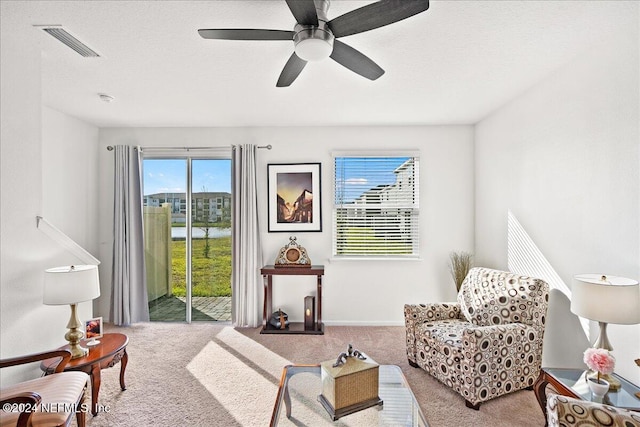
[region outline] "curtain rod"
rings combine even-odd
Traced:
[[[141,147],[143,151],[146,149],[152,149],[150,150],[156,149],[173,150],[171,149],[180,150],[188,150],[186,151],[195,150],[204,150],[220,148],[224,148],[224,146],[219,146],[217,147]],[[273,145],[269,144],[264,146],[257,146],[257,148],[262,149],[266,149],[271,150]],[[107,151],[113,151],[115,147],[111,146],[107,146]],[[235,145],[232,145],[231,148],[235,148]]]

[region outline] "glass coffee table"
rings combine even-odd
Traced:
[[[323,425],[342,426],[395,426],[428,427],[428,424],[400,368],[393,365],[379,365],[379,397],[383,401],[382,405],[373,407],[342,417],[334,422],[322,405],[318,398],[322,392],[321,373],[321,365],[286,365],[283,371],[271,420],[270,426],[293,426],[308,425],[319,426]]]

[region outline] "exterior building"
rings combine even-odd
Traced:
[[[192,194],[192,214],[195,221],[206,221],[214,223],[231,221],[231,194],[226,192],[201,192]],[[144,206],[153,206],[158,207],[167,202],[171,207],[172,222],[185,222],[186,210],[186,206],[187,202],[185,193],[170,193],[158,193],[144,196]]]
[[[395,175],[395,182],[391,184],[382,184],[365,191],[350,203],[342,205],[339,215],[343,221],[343,226],[345,233],[354,235],[359,233],[360,238],[370,232],[375,238],[385,240],[388,249],[394,245],[400,245],[403,251],[408,247],[413,248],[410,253],[415,253],[418,243],[417,228],[418,202],[419,198],[418,189],[415,184],[419,178],[416,158],[410,158],[393,171]]]
[[[416,175],[415,158],[410,158],[394,170],[396,178],[395,183],[386,185],[379,185],[364,192],[357,198],[353,202],[353,208],[349,209],[350,213],[349,217],[358,217],[393,213],[398,211],[399,206],[406,208],[407,202],[415,202],[418,198],[414,184],[415,180],[419,178]],[[369,209],[365,210],[357,208],[360,206],[366,206],[371,207],[372,204],[377,204],[384,205],[387,209]],[[395,209],[388,209],[389,207],[395,207]]]

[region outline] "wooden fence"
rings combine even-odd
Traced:
[[[160,207],[144,206],[143,210],[144,226],[146,272],[147,276],[147,285],[148,301],[150,302],[166,295],[170,296],[172,292],[171,273],[172,275],[171,234],[171,213],[170,204],[166,203]]]

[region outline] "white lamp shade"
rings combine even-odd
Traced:
[[[97,265],[77,265],[52,268],[45,271],[43,303],[47,305],[64,305],[73,304],[94,299],[100,296],[100,291],[98,269]]]
[[[571,302],[571,311],[577,315],[592,320],[606,323],[619,324],[635,324],[640,323],[640,288],[638,282],[627,278],[597,274],[575,275],[573,284]]]

